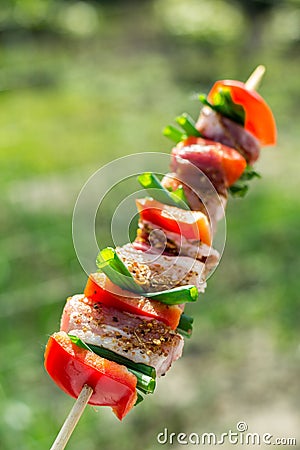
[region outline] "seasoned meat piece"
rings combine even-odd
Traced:
[[[122,247],[117,247],[116,250],[118,255],[123,261],[137,282],[142,285],[146,292],[155,292],[170,289],[178,286],[191,285],[195,285],[199,292],[204,292],[206,286],[205,277],[205,265],[199,261],[185,256],[169,256],[141,251],[136,249],[132,244],[127,244]]]
[[[166,230],[162,231],[155,225],[149,222],[139,220],[139,225],[137,241],[142,243],[144,242],[148,244],[148,250],[151,246],[152,251],[162,251],[165,253],[173,255],[187,256],[198,260],[205,264],[204,276],[206,277],[209,272],[219,263],[219,253],[214,249],[212,247],[198,241],[187,239],[183,236]]]
[[[78,337],[87,344],[91,344],[103,347],[109,349],[138,363],[143,363],[155,367],[158,377],[167,372],[173,362],[181,356],[184,342],[182,337],[162,322],[153,319],[135,315],[106,306],[100,303],[96,303],[82,295],[75,295],[68,299],[64,309],[61,321],[61,330],[67,333]]]

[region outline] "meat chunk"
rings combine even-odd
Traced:
[[[205,277],[205,264],[189,257],[181,256],[168,256],[155,253],[144,252],[135,248],[132,244],[127,244],[122,247],[117,247],[116,251],[118,255],[123,261],[137,282],[148,292],[155,292],[170,289],[178,286],[191,285],[196,286],[199,292],[204,292],[206,286]]]
[[[192,205],[193,209],[198,209],[205,213],[208,217],[212,226],[213,232],[215,232],[217,222],[223,219],[224,215],[224,208],[227,198],[227,186],[224,167],[220,155],[216,152],[217,144],[205,145],[207,144],[187,145],[186,147],[184,143],[175,147],[172,151],[171,169],[177,178],[183,185],[188,200],[192,200]]]
[[[260,147],[259,142],[253,135],[238,124],[228,118],[217,113],[208,107],[204,107],[202,110],[196,125],[196,127],[205,138],[214,140],[237,150],[241,153],[249,164],[253,164],[258,159],[260,152]]]
[[[75,295],[67,300],[63,313],[61,321],[61,330],[69,334],[74,335],[81,339],[85,343],[103,347],[128,358],[137,363],[143,363],[151,366],[155,368],[158,376],[163,375],[170,367],[173,361],[177,360],[181,356],[184,342],[182,337],[168,326],[161,322],[153,319],[135,315],[106,306],[100,303],[96,303],[82,295]]]
[[[157,226],[149,222],[139,220],[139,227],[136,241],[142,243],[148,244],[148,249],[150,248],[154,251],[158,252],[162,251],[166,254],[173,255],[187,256],[194,259],[197,259],[206,265],[204,272],[205,277],[218,263],[219,259],[219,253],[211,247],[199,241],[191,240],[170,231],[163,231],[157,228]]]

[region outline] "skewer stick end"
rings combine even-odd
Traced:
[[[266,67],[263,65],[258,65],[256,68],[249,77],[247,81],[245,83],[246,88],[249,90],[257,90],[257,89],[259,86],[266,71]]]
[[[70,412],[60,430],[53,444],[49,450],[63,450],[67,444],[89,400],[93,393],[93,389],[88,385],[84,385],[79,395]]]

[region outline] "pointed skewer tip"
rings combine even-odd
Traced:
[[[249,77],[247,81],[245,83],[246,88],[249,90],[257,90],[262,80],[266,70],[266,67],[263,65],[258,65],[256,68]]]

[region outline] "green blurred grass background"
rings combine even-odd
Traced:
[[[299,316],[300,218],[299,185],[300,7],[299,1],[266,2],[202,1],[85,2],[32,1],[1,1],[0,12],[0,100],[1,222],[0,283],[1,289],[0,332],[1,336],[0,395],[1,408],[0,447],[4,450],[48,449],[73,402],[53,384],[43,369],[43,351],[48,335],[58,329],[60,316],[66,296],[82,291],[86,277],[77,261],[72,242],[71,229],[72,212],[79,190],[90,175],[105,163],[119,156],[142,151],[170,151],[171,146],[161,134],[161,128],[185,110],[196,117],[199,107],[193,93],[207,91],[215,79],[223,78],[246,79],[257,64],[264,63],[268,69],[260,91],[271,106],[277,119],[279,136],[277,148],[265,148],[257,167],[264,177],[255,182],[245,200],[230,200],[227,212],[227,242],[221,265],[209,281],[206,295],[189,311],[196,317],[194,338],[186,343],[184,356],[159,384],[156,395],[144,402],[120,424],[109,410],[88,408],[68,446],[73,449],[157,449],[156,435],[165,427],[174,432],[225,432],[244,419],[252,432],[269,432],[277,436],[297,437],[299,446]],[[99,233],[109,234],[104,220]]]

